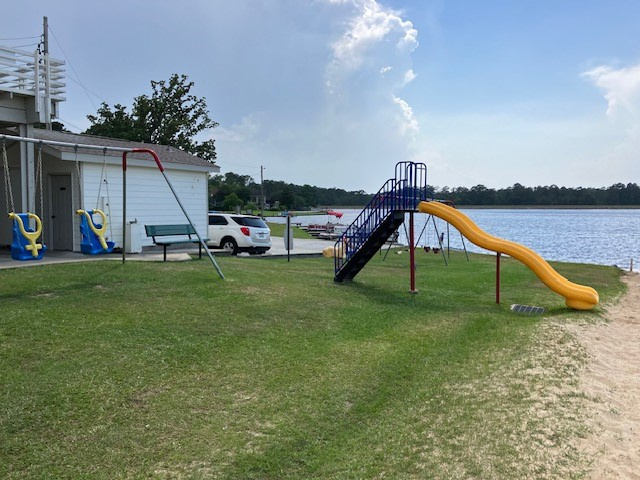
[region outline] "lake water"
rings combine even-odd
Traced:
[[[489,234],[522,244],[534,250],[547,260],[613,265],[628,269],[632,258],[634,262],[634,270],[640,270],[640,209],[469,209],[459,208],[468,216]],[[415,239],[422,233],[418,246],[434,246],[438,244],[432,220],[425,230],[426,214],[419,213],[415,215]],[[310,223],[325,223],[330,218],[326,216],[294,216],[293,221],[306,225]],[[462,249],[460,233],[450,226],[449,235],[451,248]],[[340,223],[350,224],[362,210],[341,210],[344,214]],[[465,244],[468,251],[483,253],[489,252],[472,244],[465,238]],[[446,244],[446,222],[436,217],[436,225],[439,232],[445,232],[445,246]],[[405,226],[400,228],[400,243],[408,244],[404,228],[408,229],[408,214]],[[287,220],[278,218],[278,224]]]

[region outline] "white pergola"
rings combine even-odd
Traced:
[[[58,117],[59,103],[65,100],[65,62],[51,57],[49,54],[41,53],[37,50],[32,52],[0,46],[0,127],[16,127],[18,135],[22,137],[30,137],[34,123],[50,123],[52,119]],[[34,210],[35,200],[34,149],[32,143],[20,142],[21,204],[30,210]]]

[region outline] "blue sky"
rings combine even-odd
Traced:
[[[506,187],[517,182],[526,185],[607,186],[617,182],[640,182],[640,29],[640,1],[529,1],[289,0],[113,1],[103,3],[60,1],[54,9],[44,0],[27,0],[0,18],[0,38],[38,35],[45,14],[56,37],[51,39],[52,54],[69,60],[67,101],[62,104],[61,117],[74,132],[89,127],[85,116],[94,112],[101,101],[130,105],[134,96],[149,92],[149,80],[167,79],[172,73],[186,73],[196,84],[196,94],[206,97],[212,116],[221,126],[205,136],[215,138],[221,170],[259,177],[259,166],[264,165],[267,179],[375,192],[392,173],[396,161],[413,160],[428,163],[430,185]],[[2,45],[19,45],[26,42],[2,40]],[[71,79],[80,80],[89,93]]]

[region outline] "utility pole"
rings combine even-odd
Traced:
[[[43,16],[43,47],[45,74],[45,130],[52,130],[51,113],[50,85],[49,58],[49,47],[48,24],[48,16]],[[39,79],[35,80],[39,82]],[[35,100],[39,102],[39,99]]]
[[[44,55],[49,53],[48,44],[48,17],[44,15],[43,20],[43,45],[44,51],[43,50]]]
[[[264,206],[265,202],[264,191],[264,181],[263,174],[264,168],[261,164],[261,213],[261,217],[264,218]]]

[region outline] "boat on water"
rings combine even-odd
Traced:
[[[320,223],[310,224],[305,227],[300,227],[306,230],[309,234],[318,238],[327,239],[335,239],[342,235],[342,234],[348,226],[339,222],[344,213],[330,209],[326,211],[328,218],[327,223]]]

